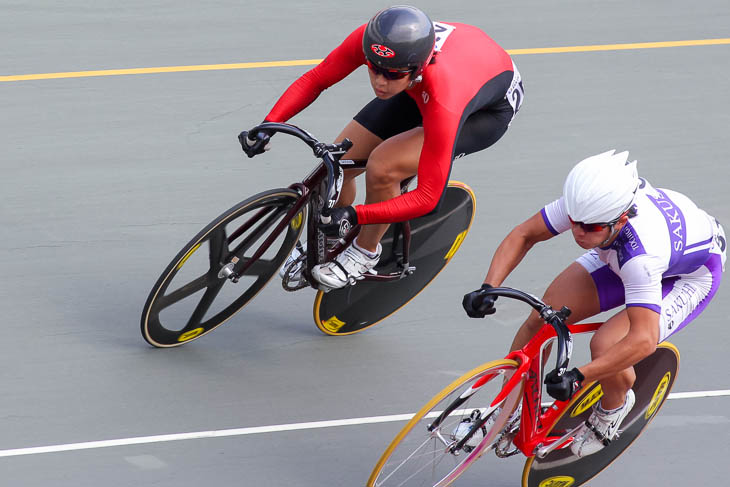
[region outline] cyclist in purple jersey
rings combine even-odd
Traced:
[[[587,158],[575,166],[567,177],[561,197],[512,230],[496,250],[482,287],[464,296],[463,305],[469,317],[481,317],[494,313],[495,298],[482,294],[485,288],[501,285],[534,244],[570,230],[576,243],[587,251],[555,278],[546,291],[543,301],[554,306],[567,305],[572,311],[569,321],[574,323],[619,306],[626,305],[602,325],[591,340],[592,362],[561,374],[551,373],[546,378],[548,393],[557,399],[568,400],[583,381],[600,381],[604,394],[571,446],[574,455],[585,456],[597,452],[616,437],[620,424],[633,406],[634,365],[655,351],[657,344],[684,327],[701,313],[716,293],[722,277],[726,256],[726,238],[720,224],[682,193],[656,188],[637,175],[636,161],[628,161],[628,152],[609,151]],[[521,349],[544,323],[534,311],[517,331],[511,350]]]

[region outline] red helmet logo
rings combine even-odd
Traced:
[[[378,44],[372,44],[371,49],[375,54],[381,57],[390,58],[395,56],[395,52],[386,46]]]

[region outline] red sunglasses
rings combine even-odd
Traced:
[[[628,211],[626,211],[617,218],[610,222],[604,223],[589,223],[577,222],[573,220],[569,217],[570,222],[575,225],[579,225],[584,232],[596,232],[600,231],[605,228],[611,227],[617,223],[622,217],[628,213]]]
[[[573,221],[569,216],[570,223],[574,225],[579,225],[584,232],[597,232],[611,225],[607,223],[586,223]]]
[[[412,70],[402,70],[388,69],[382,68],[374,64],[369,60],[366,61],[368,67],[373,73],[377,75],[381,75],[388,80],[397,80],[402,79],[412,74]]]

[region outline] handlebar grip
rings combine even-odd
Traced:
[[[346,138],[344,138],[340,145],[345,152],[346,152],[352,148],[353,144],[353,143],[350,139]]]

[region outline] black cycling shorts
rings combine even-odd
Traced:
[[[514,115],[513,108],[505,98],[499,98],[493,102],[495,89],[503,90],[504,82],[495,80],[487,83],[470,105],[480,107],[468,116],[457,133],[456,142],[452,158],[456,158],[488,148],[500,139],[506,131]],[[398,134],[422,125],[422,116],[415,101],[405,91],[386,100],[376,98],[363,107],[354,119],[369,131],[384,140]],[[489,100],[488,104],[479,104],[479,100]]]

